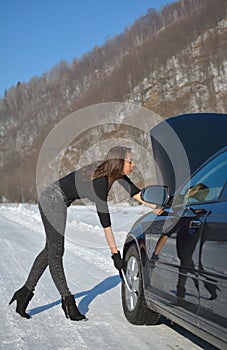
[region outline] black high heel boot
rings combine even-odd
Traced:
[[[208,291],[210,293],[210,297],[209,300],[215,300],[217,297],[217,290],[221,291],[220,290],[220,288],[214,284],[213,284],[209,282],[204,282],[204,286]]]
[[[75,300],[73,295],[69,295],[71,296],[62,297],[62,309],[64,310],[66,318],[70,318],[70,320],[77,321],[83,320],[87,320],[85,316],[80,313],[76,305]]]
[[[21,316],[26,318],[28,319],[31,317],[25,311],[30,301],[34,295],[34,293],[26,287],[24,285],[22,288],[15,292],[12,298],[9,303],[9,305],[15,301],[15,300],[17,301],[16,312],[20,314]]]

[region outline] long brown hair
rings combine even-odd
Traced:
[[[122,174],[125,160],[127,155],[127,153],[131,153],[131,148],[120,146],[116,146],[111,148],[102,162],[94,162],[88,165],[81,168],[81,173],[84,180],[88,181],[102,177],[107,177],[111,186],[114,181],[118,179],[122,178]]]

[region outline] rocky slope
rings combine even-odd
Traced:
[[[1,201],[36,201],[36,168],[39,152],[49,132],[68,115],[84,107],[105,102],[128,102],[147,108],[164,118],[174,115],[191,112],[227,112],[227,53],[226,49],[227,35],[227,0],[180,0],[167,6],[158,14],[152,9],[119,36],[107,41],[103,47],[95,47],[93,51],[84,55],[81,60],[75,60],[71,66],[63,61],[41,77],[35,77],[27,84],[18,82],[17,86],[6,91],[4,99],[0,100],[0,171],[1,175],[0,194]],[[72,169],[75,163],[75,154],[68,152],[74,148],[68,145],[67,156],[62,163],[62,173],[66,173]],[[90,135],[79,141],[77,149],[79,154],[88,147]],[[117,137],[117,130],[107,131],[104,136]],[[137,132],[130,131],[132,137],[138,137]],[[146,166],[141,169],[142,174],[146,172]]]

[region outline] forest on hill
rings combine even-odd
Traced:
[[[5,96],[0,101],[0,128],[1,136],[0,145],[1,149],[0,166],[1,177],[0,194],[2,201],[18,202],[23,201],[35,202],[37,198],[35,182],[35,171],[37,159],[40,149],[47,135],[57,123],[70,113],[90,105],[106,102],[129,102],[143,106],[157,113],[164,118],[173,115],[191,112],[227,112],[227,52],[226,48],[227,36],[227,0],[180,0],[166,6],[159,12],[151,9],[120,35],[107,40],[104,45],[100,47],[96,46],[92,51],[85,53],[81,59],[74,59],[72,64],[62,61],[41,77],[33,77],[28,83],[18,82],[17,86],[5,91]]]

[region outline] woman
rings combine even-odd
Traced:
[[[22,288],[15,292],[10,302],[17,301],[16,312],[27,319],[31,317],[25,312],[29,302],[33,296],[33,292],[38,281],[48,265],[53,280],[62,298],[62,306],[66,317],[77,321],[87,319],[77,308],[74,297],[69,290],[64,271],[62,258],[64,251],[64,237],[66,221],[67,207],[76,199],[88,198],[95,203],[97,212],[109,247],[110,248],[115,267],[120,271],[125,264],[117,248],[112,230],[110,216],[107,201],[108,193],[115,180],[118,180],[128,193],[138,201],[145,204],[140,197],[140,189],[133,184],[127,176],[132,172],[134,165],[131,157],[131,149],[126,147],[116,146],[109,151],[104,161],[100,163],[95,162],[71,173],[52,184],[41,194],[39,202],[39,208],[46,234],[46,243],[45,247],[39,254],[35,260],[26,282]],[[154,209],[155,205],[148,205]]]

